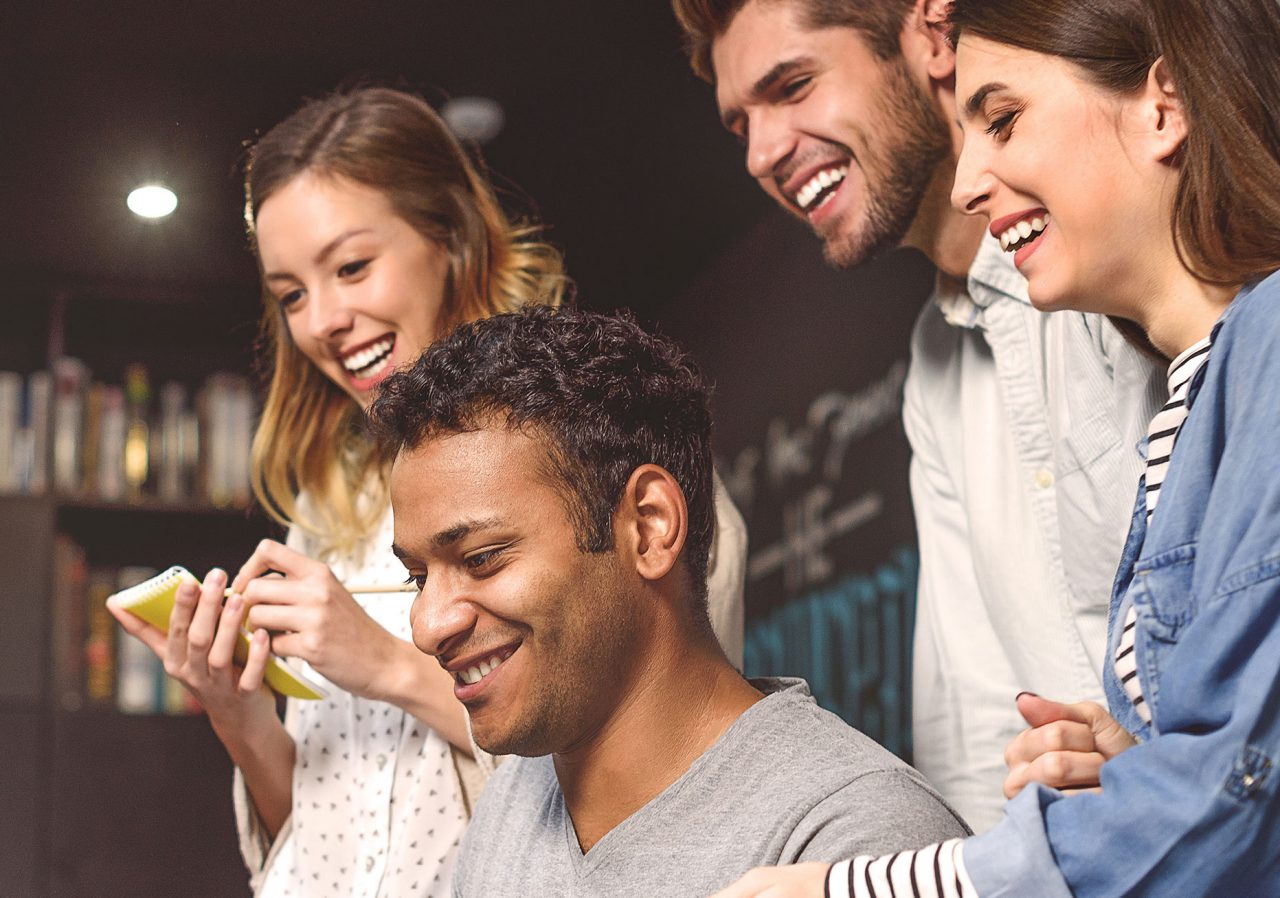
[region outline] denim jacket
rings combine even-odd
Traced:
[[[981,898],[1101,898],[1113,896],[1280,896],[1280,776],[1274,768],[1280,754],[1280,403],[1280,272],[1241,291],[1215,326],[1211,357],[1190,385],[1189,409],[1149,532],[1142,486],[1112,594],[1108,658],[1112,657],[1130,604],[1137,612],[1136,654],[1143,691],[1154,717],[1150,725],[1142,724],[1108,663],[1103,676],[1112,713],[1141,743],[1102,766],[1102,793],[1068,797],[1042,786],[1027,788],[1007,806],[1006,817],[995,829],[969,840],[964,847],[965,864]]]

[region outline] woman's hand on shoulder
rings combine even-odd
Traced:
[[[377,698],[377,685],[385,659],[392,653],[397,638],[372,619],[346,590],[328,566],[273,540],[263,540],[232,582],[233,593],[243,596],[248,608],[249,625],[271,632],[270,648],[278,654],[301,658],[339,687],[356,695]]]
[[[821,898],[825,894],[826,882],[831,865],[826,863],[808,862],[789,866],[761,867],[751,870],[732,885],[716,893],[712,898]]]
[[[253,636],[242,667],[235,657],[238,636],[245,617],[245,603],[237,596],[223,602],[227,576],[218,568],[210,572],[200,587],[192,581],[178,586],[167,634],[112,604],[107,606],[126,631],[143,641],[163,661],[166,673],[183,683],[195,696],[209,715],[211,723],[224,737],[239,738],[263,725],[278,724],[273,694],[262,682],[268,655],[266,634]]]
[[[1017,697],[1017,709],[1031,726],[1014,738],[1006,749],[1005,758],[1009,771],[1004,784],[1005,797],[1011,799],[1030,783],[1035,782],[1067,792],[1100,791],[1100,768],[1108,760],[1136,744],[1132,736],[1101,706],[1093,702],[1064,704],[1047,700],[1031,693],[1023,693]]]

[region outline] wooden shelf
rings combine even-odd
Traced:
[[[7,898],[61,898],[181,895],[185,898],[247,898],[248,878],[237,848],[231,796],[232,765],[204,715],[129,715],[111,709],[55,710],[51,693],[54,595],[53,548],[56,533],[67,534],[84,548],[89,564],[167,566],[178,562],[196,570],[240,564],[261,538],[277,530],[260,512],[199,502],[177,503],[149,499],[133,504],[47,494],[0,496],[0,652],[0,796],[0,891]]]

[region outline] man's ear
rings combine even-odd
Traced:
[[[934,81],[951,81],[955,72],[955,53],[949,39],[947,21],[951,0],[916,0],[915,6],[908,14],[903,30],[902,41],[904,55],[911,59],[917,59],[923,56],[927,75]]]
[[[645,580],[658,580],[672,571],[683,549],[688,531],[688,510],[683,492],[673,476],[664,468],[650,463],[636,468],[629,479],[624,492],[618,515],[619,539],[632,547],[637,571]]]
[[[1159,161],[1171,163],[1175,161],[1187,138],[1188,126],[1184,107],[1166,61],[1162,55],[1150,67],[1142,96],[1143,115],[1147,123],[1153,154]]]

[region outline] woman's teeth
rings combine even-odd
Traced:
[[[465,685],[472,685],[477,683],[503,663],[509,655],[505,656],[498,654],[466,669],[453,672],[458,682]]]
[[[1021,220],[1000,235],[1001,248],[1006,251],[1015,251],[1039,236],[1051,220],[1046,212],[1043,216]]]
[[[357,377],[366,378],[379,372],[389,357],[395,341],[393,337],[388,337],[368,347],[342,359],[342,363],[347,371]]]
[[[803,210],[807,212],[823,203],[818,201],[821,196],[823,201],[834,193],[834,188],[846,177],[849,168],[847,164],[836,168],[823,170],[814,175],[796,194],[796,203]]]

